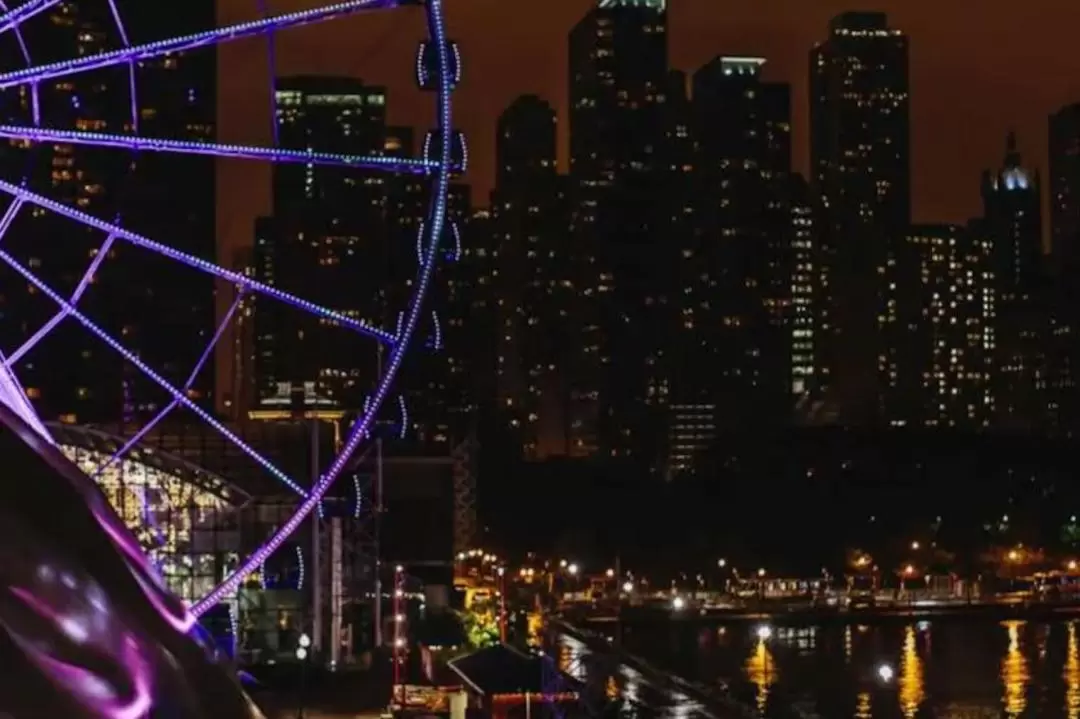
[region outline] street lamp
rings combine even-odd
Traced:
[[[685,608],[686,604],[685,600],[679,596],[675,596],[672,601],[672,610],[679,611]]]
[[[622,586],[624,593],[629,594],[633,591],[634,587],[633,583],[627,580]]]
[[[568,573],[572,576],[576,576],[579,571],[579,566],[575,563],[570,563],[567,567]]]
[[[298,645],[295,651],[295,655],[300,664],[300,688],[299,703],[297,719],[303,719],[305,715],[306,687],[306,673],[308,661],[310,655],[309,650],[312,643],[310,636],[306,633],[302,633],[298,639]]]
[[[880,680],[884,683],[889,683],[895,675],[893,668],[887,664],[881,664],[877,670],[877,674]]]
[[[764,624],[757,627],[756,631],[756,635],[759,640],[763,642],[767,641],[771,638],[772,634],[772,630],[770,626]]]
[[[722,558],[720,559],[719,559],[717,564],[719,568],[723,569],[727,566],[727,562],[726,559]]]

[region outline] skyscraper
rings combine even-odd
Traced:
[[[570,244],[566,238],[567,219],[561,179],[556,168],[556,114],[549,104],[533,95],[517,98],[498,118],[496,134],[496,187],[493,197],[493,225],[499,245],[500,269],[499,355],[500,359],[499,397],[502,411],[521,438],[527,457],[567,454],[565,416],[567,368],[578,348],[571,334]]]
[[[981,185],[984,209],[981,227],[992,243],[990,262],[994,282],[996,326],[995,423],[1001,428],[1030,431],[1045,427],[1047,419],[1047,343],[1050,337],[1051,296],[1042,251],[1041,193],[1038,174],[1025,167],[1017,148],[1015,135],[1009,132],[1001,167],[983,172]]]
[[[573,289],[579,300],[571,315],[578,319],[581,352],[572,373],[568,414],[571,453],[587,456],[598,450],[608,457],[654,456],[657,424],[668,396],[664,351],[670,337],[672,305],[668,298],[675,256],[664,235],[670,223],[670,204],[664,198],[666,155],[663,149],[670,117],[667,106],[671,83],[667,62],[667,22],[662,1],[606,0],[593,9],[571,30],[569,46],[571,228],[575,250]]]
[[[953,225],[914,225],[908,233],[908,241],[917,253],[918,271],[918,328],[908,337],[908,346],[900,356],[911,359],[912,367],[905,366],[895,416],[909,426],[979,430],[988,426],[993,413],[992,371],[994,352],[994,295],[990,267],[992,241],[976,229]]]
[[[885,419],[881,387],[899,369],[884,325],[897,310],[886,294],[893,270],[903,270],[900,256],[911,215],[910,129],[908,39],[901,31],[889,26],[886,14],[847,12],[832,19],[828,39],[814,47],[810,57],[811,181],[821,200],[822,219],[818,261],[819,321],[816,331],[819,379],[841,411],[841,421],[856,423]]]
[[[1061,272],[1080,263],[1080,103],[1076,103],[1061,108],[1049,117],[1049,178],[1051,250],[1057,272]]]
[[[275,165],[273,179],[273,216],[257,220],[253,265],[258,280],[347,314],[388,326],[387,307],[382,293],[390,261],[384,217],[386,203],[385,178],[347,168],[295,165]],[[254,321],[257,400],[262,407],[287,406],[299,400],[306,405],[357,408],[377,373],[376,349],[369,341],[312,316],[290,310],[288,306],[260,298],[255,301]],[[327,77],[280,78],[275,94],[280,143],[288,147],[312,147],[350,154],[376,154],[384,151],[386,91],[351,78]]]
[[[786,84],[766,82],[760,76],[764,58],[719,56],[694,73],[692,94],[697,140],[697,226],[701,234],[699,250],[707,259],[708,274],[716,280],[716,291],[710,299],[716,310],[712,335],[702,342],[711,356],[696,374],[714,379],[713,400],[726,414],[718,417],[722,426],[734,427],[750,423],[779,423],[787,418],[791,403],[790,338],[792,220],[788,195],[791,189],[790,89]]]

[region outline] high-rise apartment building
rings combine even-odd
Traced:
[[[1080,408],[1076,372],[1080,365],[1080,305],[1077,301],[1078,294],[1073,278],[1080,267],[1080,102],[1063,107],[1050,116],[1048,152],[1049,162],[1049,214],[1052,264],[1051,271],[1052,311],[1050,319],[1050,339],[1048,343],[1048,380],[1050,396],[1048,400],[1055,431],[1071,438],[1080,432]]]
[[[1057,272],[1061,273],[1080,265],[1080,103],[1075,103],[1061,108],[1049,117],[1049,141],[1048,146],[1049,168],[1049,195],[1051,251]]]
[[[901,392],[894,417],[896,425],[980,430],[989,425],[993,411],[992,371],[995,346],[995,304],[991,268],[992,242],[975,228],[953,225],[915,225],[908,231],[908,241],[916,253],[918,317],[915,331],[909,335],[907,349],[900,356],[911,359],[913,365],[900,367],[904,371]]]
[[[697,251],[707,257],[708,275],[715,279],[715,293],[709,298],[715,313],[703,342],[707,358],[694,375],[713,379],[711,392],[721,426],[732,428],[751,423],[777,424],[787,419],[791,405],[791,359],[790,352],[792,219],[789,199],[791,166],[790,89],[786,84],[767,82],[761,78],[762,58],[719,56],[694,73],[692,97],[697,143],[697,227],[700,239]]]
[[[571,454],[580,455],[600,454],[615,458],[656,456],[669,391],[665,354],[672,328],[671,283],[676,252],[665,232],[670,223],[671,203],[665,200],[664,180],[669,162],[663,147],[671,117],[668,94],[672,84],[667,61],[667,21],[663,2],[606,0],[592,9],[571,31],[569,41],[571,233],[575,249],[573,291],[580,300],[571,315],[578,320],[581,352],[573,369],[567,415]]]
[[[496,188],[493,195],[493,223],[499,251],[499,409],[521,438],[525,456],[535,458],[568,453],[564,409],[568,400],[566,368],[576,359],[577,344],[572,334],[571,246],[567,239],[565,184],[556,167],[556,114],[548,103],[532,95],[517,98],[499,117],[496,130]]]
[[[352,316],[392,326],[383,293],[391,261],[389,243],[380,241],[385,235],[386,179],[373,173],[350,169],[296,164],[275,166],[273,177],[273,216],[257,220],[253,265],[258,280]],[[358,408],[378,371],[374,344],[323,320],[261,298],[256,300],[254,321],[257,398],[261,407],[290,406],[299,400],[308,406]],[[278,131],[281,145],[355,154],[375,154],[385,150],[386,90],[351,78],[317,77],[280,78],[275,93]]]
[[[24,179],[31,189],[108,221],[112,220],[187,252],[213,261],[216,253],[214,227],[215,184],[213,159],[54,144],[33,145],[12,141],[5,144],[0,161],[8,177]],[[203,141],[214,139],[216,116],[216,71],[213,47],[138,63],[135,78],[136,111],[133,118],[130,80],[127,66],[43,82],[37,88],[42,124],[60,128]],[[214,283],[204,275],[117,241],[112,247],[79,307],[176,386],[183,385],[214,330]],[[76,323],[71,322],[60,325],[40,346],[19,359],[17,371],[41,415],[71,422],[131,421],[157,412],[172,399]],[[45,211],[25,211],[5,238],[6,245],[61,294],[70,293],[106,239],[99,233]],[[88,55],[116,48],[116,26],[107,4],[67,0],[22,27],[29,47],[62,49],[64,58]],[[138,7],[125,14],[129,33],[149,39],[213,27],[214,5],[201,0],[142,12]],[[0,305],[8,321],[3,326],[7,346],[15,347],[33,334],[57,309],[39,293],[27,297],[23,283],[7,283]],[[33,101],[29,87],[5,91],[5,119],[15,124],[33,123]],[[211,363],[194,381],[186,394],[197,402],[210,405],[215,371]]]
[[[815,327],[817,260],[816,248],[817,240],[817,205],[806,180],[800,174],[793,174],[789,184],[789,196],[791,219],[790,252],[789,262],[790,272],[790,309],[788,315],[790,349],[791,393],[796,403],[816,390],[816,346]]]
[[[816,46],[810,56],[811,182],[821,201],[821,228],[817,262],[818,324],[816,331],[818,379],[839,409],[842,423],[888,421],[882,387],[899,370],[895,344],[886,338],[890,318],[901,324],[888,291],[893,270],[905,270],[900,257],[911,215],[910,114],[908,39],[901,31],[890,26],[885,13],[847,12],[832,19],[828,38]]]

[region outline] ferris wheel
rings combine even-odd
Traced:
[[[53,13],[67,12],[74,3],[57,0],[0,0],[0,35],[10,33],[17,39],[22,66],[0,72],[0,91],[19,94],[31,110],[26,125],[0,125],[0,138],[29,146],[40,144],[110,148],[119,153],[162,153],[222,157],[268,163],[287,163],[423,176],[430,181],[429,203],[420,229],[418,269],[396,327],[382,327],[290,293],[134,231],[118,219],[111,220],[91,214],[78,205],[36,190],[16,177],[0,178],[0,193],[11,201],[0,217],[0,266],[7,266],[35,293],[51,300],[55,313],[19,346],[0,356],[0,401],[48,440],[49,431],[36,413],[18,376],[18,363],[61,324],[76,323],[172,399],[155,421],[173,408],[190,411],[301,498],[295,513],[218,585],[189,608],[196,618],[229,596],[319,507],[322,499],[370,433],[425,315],[423,304],[432,281],[442,239],[458,232],[447,217],[447,198],[451,175],[464,169],[464,143],[451,122],[451,94],[460,79],[460,62],[456,45],[447,39],[442,0],[346,0],[301,11],[278,14],[264,13],[259,19],[173,38],[143,42],[130,36],[116,0],[85,0],[81,4],[100,3],[112,19],[117,46],[96,53],[71,51],[71,60],[36,61],[32,28]],[[79,302],[113,244],[126,244],[238,287],[237,300],[225,313],[196,366],[190,368],[193,377],[212,356],[244,296],[257,296],[314,316],[342,332],[355,333],[381,345],[386,358],[366,405],[323,474],[306,489],[279,469],[188,396],[189,385],[177,386],[91,317]],[[223,144],[139,135],[140,101],[136,78],[141,62],[251,37],[268,36],[290,28],[335,20],[356,14],[391,11],[406,5],[423,6],[428,38],[421,43],[416,60],[417,84],[434,96],[435,119],[420,157],[363,156],[301,148]],[[100,237],[98,251],[83,269],[73,292],[62,291],[43,280],[32,264],[16,258],[2,242],[19,213],[48,213],[82,225]],[[125,123],[125,133],[110,134],[79,127],[53,127],[42,115],[39,91],[42,85],[110,67],[129,74],[130,123]],[[133,449],[149,428],[149,422],[110,461]]]

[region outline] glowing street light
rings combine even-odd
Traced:
[[[910,547],[911,545],[911,550],[916,551],[920,549],[920,543],[917,541],[912,541]]]
[[[1076,560],[1070,560],[1067,565],[1067,567],[1070,571],[1074,571],[1076,570],[1078,565]]]
[[[909,577],[915,574],[915,569],[913,565],[909,564],[904,568],[904,574]]]
[[[757,576],[760,577],[765,577],[767,571],[763,568],[759,568],[757,572]]]
[[[772,636],[772,628],[768,625],[759,625],[756,630],[756,635],[759,640],[763,642],[769,640]]]
[[[679,611],[685,608],[686,604],[685,600],[679,596],[675,596],[672,601],[672,610]]]
[[[633,582],[627,581],[622,585],[623,592],[628,594],[632,592],[634,588]]]
[[[566,567],[569,574],[573,576],[578,574],[579,570],[579,566],[575,563],[571,563]]]
[[[303,661],[307,658],[308,654],[308,650],[304,647],[300,646],[295,651],[295,655],[298,660]]]
[[[614,577],[615,573],[614,569],[608,568],[606,571],[606,577],[608,578],[612,578]]]
[[[717,564],[719,568],[724,568],[728,565],[726,559],[722,558],[720,559],[719,559]]]
[[[877,670],[877,674],[880,680],[885,683],[889,683],[894,677],[895,673],[892,667],[887,664],[881,664]]]
[[[304,649],[308,649],[311,645],[312,641],[308,634],[302,633],[299,638],[298,641],[299,646]]]
[[[1020,553],[1016,550],[1010,550],[1007,555],[1008,560],[1014,562],[1019,561],[1020,557]]]

